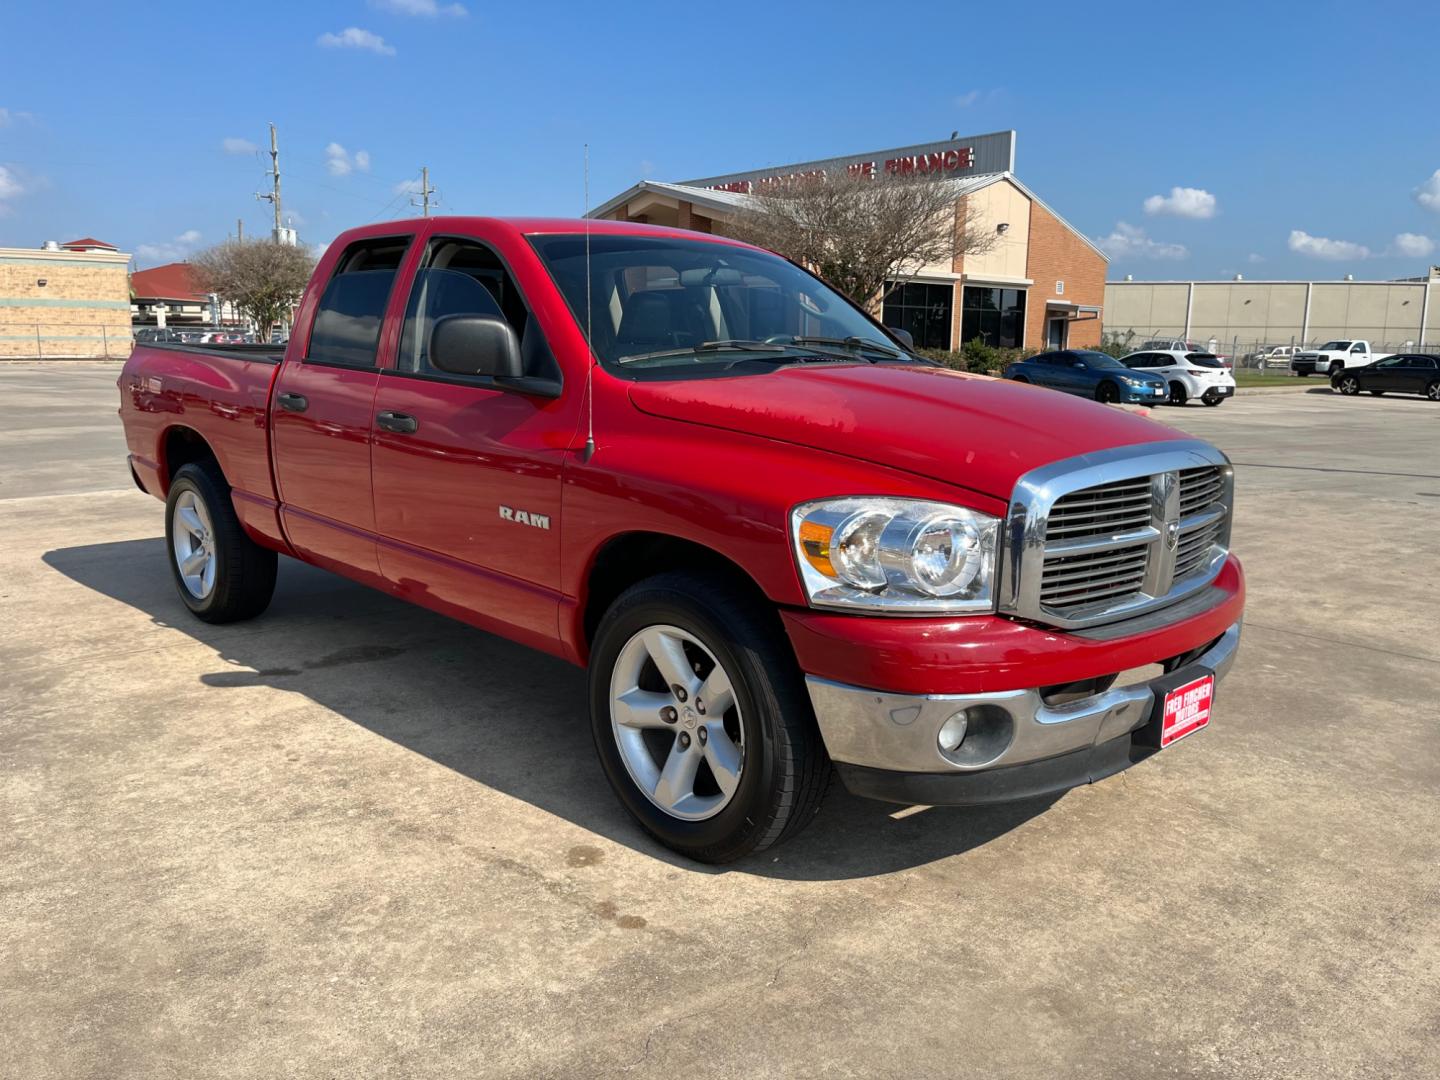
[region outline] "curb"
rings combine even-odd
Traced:
[[[1234,396],[1276,394],[1281,394],[1303,392],[1319,389],[1330,389],[1327,382],[1314,382],[1296,379],[1300,385],[1292,386],[1276,386],[1238,387]]]

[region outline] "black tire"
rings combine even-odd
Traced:
[[[1346,375],[1332,380],[1332,386],[1343,395],[1350,396],[1359,395],[1361,388],[1358,378],[1352,375]]]
[[[1202,404],[1208,407],[1215,407],[1220,405],[1227,399],[1218,395],[1207,395],[1201,398]]]
[[[790,839],[815,817],[833,772],[816,724],[803,678],[782,630],[754,600],[747,601],[733,585],[720,579],[678,572],[663,574],[631,586],[605,613],[596,634],[589,668],[592,732],[604,772],[623,805],[641,827],[664,846],[698,861],[714,864],[730,862]],[[663,810],[635,783],[622,758],[611,719],[611,675],[627,643],[645,628],[663,625],[679,628],[702,642],[729,675],[743,730],[743,755],[737,787],[729,802],[712,817],[686,821]]]
[[[253,618],[265,610],[273,596],[277,569],[277,553],[257,544],[245,533],[234,510],[229,487],[218,467],[210,463],[190,463],[178,470],[171,483],[166,502],[166,554],[180,598],[195,616],[209,623],[225,623]],[[213,527],[213,557],[216,561],[214,584],[208,595],[198,599],[184,583],[174,554],[175,506],[184,492],[192,492],[203,502]]]
[[[1440,402],[1440,380],[1436,380],[1428,384],[1425,391],[1425,395],[1429,400]]]
[[[1119,401],[1119,391],[1116,384],[1108,380],[1100,383],[1095,392],[1095,400],[1104,403],[1115,403]]]
[[[1184,406],[1188,400],[1188,395],[1184,385],[1177,380],[1171,382],[1169,387],[1170,391],[1169,403],[1179,406]]]
[[[1332,363],[1327,374],[1333,379],[1338,374],[1344,370],[1344,366],[1338,363]]]

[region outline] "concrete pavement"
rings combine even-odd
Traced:
[[[254,623],[212,628],[187,616],[165,569],[160,505],[129,487],[115,412],[117,364],[0,367],[0,1073],[19,1077],[380,1076],[1420,1077],[1440,1073],[1440,411],[1420,400],[1278,394],[1155,414],[1215,442],[1238,463],[1236,544],[1252,593],[1241,657],[1218,699],[1213,727],[1117,777],[1043,805],[909,811],[853,799],[836,786],[816,824],[789,845],[727,869],[692,866],[648,843],[605,786],[583,716],[583,674],[566,665],[286,560],[273,608]]]

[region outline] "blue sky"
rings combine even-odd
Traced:
[[[96,235],[154,265],[224,238],[242,216],[249,234],[268,229],[270,207],[252,198],[263,187],[268,120],[279,125],[285,202],[305,241],[323,244],[351,225],[409,215],[402,186],[428,164],[444,212],[577,215],[582,209],[582,143],[591,143],[591,201],[600,202],[641,178],[680,179],[1010,128],[1017,130],[1017,174],[1070,222],[1112,251],[1111,277],[1386,277],[1418,274],[1440,257],[1440,98],[1431,53],[1440,36],[1440,2],[1065,3],[504,4],[434,0],[257,1],[242,5],[7,4],[0,52],[0,247]]]

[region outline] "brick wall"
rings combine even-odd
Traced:
[[[1026,345],[1043,348],[1045,342],[1045,317],[1047,301],[1054,299],[1100,308],[1103,304],[1107,263],[1102,257],[1044,207],[1032,199],[1030,206],[1029,247],[1027,259],[1027,276],[1034,281],[1027,298],[1026,325]],[[1103,320],[1073,322],[1069,328],[1068,345],[1073,348],[1099,346]],[[1058,279],[1064,281],[1064,297],[1056,296],[1055,284]]]
[[[59,254],[8,248],[0,253],[0,357],[93,356],[126,357],[132,347],[127,256]]]

